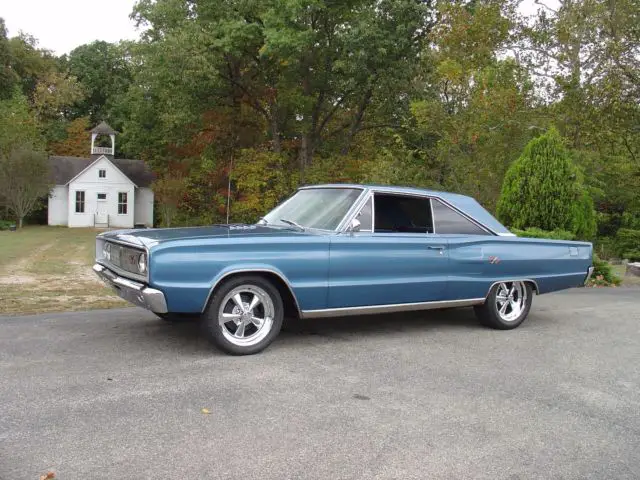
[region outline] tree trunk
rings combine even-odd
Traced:
[[[272,138],[273,144],[273,148],[274,152],[279,154],[282,153],[282,148],[278,120],[277,105],[272,101],[269,110],[269,127]]]
[[[341,154],[345,155],[348,153],[352,143],[361,126],[365,111],[371,100],[373,92],[373,87],[370,87],[365,93],[363,98],[358,107],[358,110],[350,128],[345,144],[341,150]]]
[[[18,229],[21,229],[23,226],[23,218],[24,218],[22,215],[20,218],[19,216],[18,223]]]
[[[305,175],[305,170],[309,163],[309,154],[310,144],[309,134],[304,134],[301,138],[300,148],[299,151],[298,156],[300,172],[300,179],[301,183],[304,183]]]

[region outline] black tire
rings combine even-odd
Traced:
[[[532,303],[533,291],[530,283],[524,282],[502,282],[493,286],[484,304],[476,306],[474,308],[476,315],[482,324],[495,329],[506,330],[514,329],[524,322],[528,315]],[[504,306],[505,302],[509,303],[509,299],[501,303],[500,298],[506,298],[510,297],[503,295],[504,289],[503,285],[507,287],[507,291],[512,292],[511,287],[516,285],[513,297],[517,303],[522,299],[520,311],[511,309],[511,304],[507,305],[505,313],[500,313],[500,305]],[[500,291],[500,297],[498,297]]]
[[[204,323],[205,331],[210,341],[221,350],[232,355],[250,355],[260,352],[270,345],[279,333],[283,323],[284,305],[278,289],[268,280],[258,275],[240,275],[226,281],[214,291],[204,316]],[[234,291],[239,292],[243,304],[246,309],[253,299],[251,295],[260,297],[260,301],[252,310],[241,313],[236,312],[237,304],[235,300],[229,297]],[[232,316],[242,317],[222,324],[219,320],[221,314]],[[243,315],[250,315],[252,319],[258,320],[262,317],[263,322],[260,327]],[[235,322],[243,322],[242,333],[238,334],[241,326]],[[243,336],[249,328],[248,336]],[[231,331],[237,328],[235,332]]]
[[[164,321],[171,323],[182,323],[192,321],[196,321],[201,318],[201,314],[193,313],[156,313],[154,312],[157,317]]]

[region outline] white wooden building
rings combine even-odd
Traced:
[[[154,176],[142,160],[114,158],[116,132],[104,122],[91,131],[91,154],[89,158],[54,156],[49,157],[53,179],[55,185],[48,199],[48,224],[72,227],[99,227],[132,228],[136,226],[153,226],[153,208],[154,194],[150,187]],[[111,147],[96,146],[96,140],[103,136],[110,138]]]

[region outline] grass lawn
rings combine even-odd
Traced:
[[[128,306],[96,277],[91,269],[95,254],[95,237],[98,231],[93,229],[85,229],[37,226],[39,227],[26,227],[16,232],[0,231],[0,314],[23,314],[43,312],[79,310]]]
[[[626,269],[626,265],[612,265],[613,272],[622,280],[622,286],[640,286],[640,277],[630,276],[625,276]]]

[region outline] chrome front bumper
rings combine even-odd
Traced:
[[[592,266],[588,268],[588,271],[586,277],[584,281],[584,285],[587,285],[594,271],[594,266]]]
[[[148,287],[141,283],[130,280],[119,276],[100,264],[94,264],[93,269],[100,279],[113,289],[118,296],[136,305],[156,313],[168,313],[166,301],[164,295],[161,291]]]

